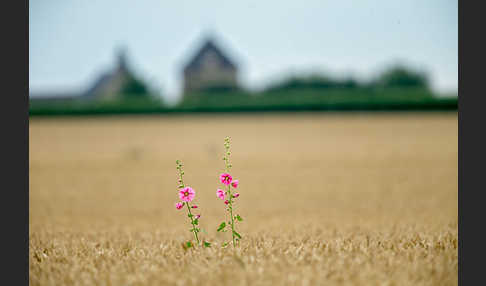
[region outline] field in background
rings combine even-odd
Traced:
[[[449,113],[299,114],[213,115],[76,118],[31,118],[29,129],[30,204],[29,209],[29,285],[351,285],[457,285],[458,256],[457,201],[457,112]],[[232,173],[240,182],[238,200],[235,207],[244,220],[238,228],[244,239],[236,252],[218,247],[226,236],[215,231],[225,214],[222,201],[217,198],[218,176],[224,165],[222,158],[224,136],[232,137]],[[212,248],[184,251],[180,243],[192,239],[186,214],[173,208],[178,199],[175,159],[183,160],[186,183],[195,188],[204,237],[214,243]]]

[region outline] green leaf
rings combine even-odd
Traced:
[[[225,221],[224,223],[223,221],[219,226],[217,230],[218,232],[224,229],[226,225]]]
[[[241,239],[241,235],[235,231],[233,231],[234,235],[238,237],[240,239]]]
[[[194,225],[198,225],[198,219],[195,219],[194,221]]]
[[[222,247],[226,247],[228,244],[228,242],[226,242],[222,244]]]
[[[189,219],[190,218],[194,216],[192,214],[188,214]]]
[[[187,241],[189,242],[186,242],[186,247],[189,248],[193,246],[191,241]]]
[[[243,220],[239,214],[237,216],[236,214],[236,219],[239,221],[243,221]]]
[[[211,247],[211,243],[204,241],[203,243],[205,247]]]

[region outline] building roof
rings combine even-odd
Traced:
[[[97,91],[110,82],[113,78],[114,77],[112,73],[107,73],[103,74],[95,81],[93,85],[89,87],[85,93],[85,95],[90,96],[94,96]]]
[[[208,39],[205,43],[191,59],[186,65],[184,68],[184,72],[185,72],[192,69],[196,69],[200,68],[201,60],[207,52],[212,51],[218,56],[223,64],[224,65],[232,69],[236,69],[236,67],[235,63],[228,58],[227,55],[224,54],[220,48],[216,46],[212,39]]]
[[[117,66],[114,70],[101,74],[98,78],[84,93],[85,96],[96,96],[100,92],[101,92],[121,75],[125,74],[126,76],[131,74],[127,66],[126,52],[125,49],[119,49],[117,56]]]

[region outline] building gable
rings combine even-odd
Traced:
[[[123,87],[129,78],[133,77],[128,69],[127,64],[126,56],[124,50],[120,50],[117,55],[118,59],[117,67],[113,70],[103,74],[88,88],[84,94],[86,97],[111,98],[116,97]]]
[[[184,69],[184,73],[201,70],[208,69],[223,69],[236,70],[236,65],[209,39],[187,64]]]

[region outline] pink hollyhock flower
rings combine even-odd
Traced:
[[[216,193],[219,198],[223,200],[225,199],[225,192],[223,190],[219,189],[218,188]]]
[[[175,204],[176,209],[178,209],[178,210],[182,208],[184,205],[182,202],[179,202]]]
[[[185,187],[179,191],[179,196],[181,200],[185,202],[189,202],[193,200],[195,196],[195,190],[190,187]]]
[[[196,205],[194,205],[190,208],[194,208],[194,209],[199,207]]]
[[[198,214],[195,216],[195,219],[199,219],[201,216],[202,215]]]
[[[230,184],[232,180],[232,176],[230,174],[226,173],[222,173],[220,176],[220,180],[223,184],[227,185],[231,185]]]
[[[235,193],[234,195],[233,193],[233,198],[235,198],[239,197],[239,193]]]
[[[229,204],[229,201],[227,200],[224,201],[225,204]]]
[[[234,180],[231,184],[233,188],[237,188],[238,186],[238,180]]]

